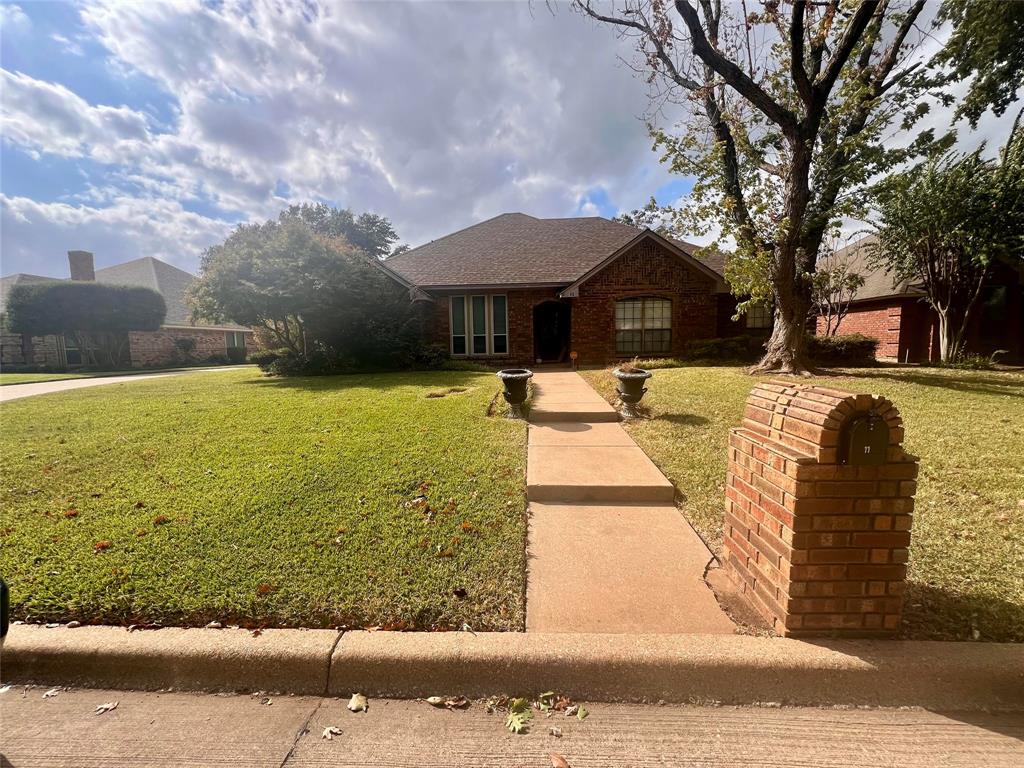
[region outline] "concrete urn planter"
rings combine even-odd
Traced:
[[[527,398],[529,381],[533,375],[532,371],[525,369],[505,369],[497,372],[497,376],[501,379],[504,385],[503,396],[509,406],[508,418],[523,418],[522,406]]]
[[[651,378],[652,373],[644,369],[630,367],[629,369],[617,368],[612,371],[619,383],[617,391],[622,405],[622,414],[627,418],[634,418],[638,415],[637,407],[647,389],[644,385],[647,379]]]

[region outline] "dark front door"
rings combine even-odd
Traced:
[[[571,322],[571,306],[566,302],[548,301],[534,306],[533,313],[534,345],[535,358],[542,362],[564,361],[568,359]]]

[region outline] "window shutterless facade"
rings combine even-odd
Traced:
[[[749,329],[771,329],[774,323],[773,312],[773,308],[769,305],[758,303],[749,307],[746,312],[746,327]]]
[[[449,306],[450,349],[452,356],[499,356],[508,354],[508,340],[507,297],[503,295],[459,295],[450,297]]]
[[[672,309],[670,300],[657,298],[631,298],[616,301],[615,310],[616,352],[619,356],[629,356],[643,354],[658,354],[671,352]]]
[[[226,344],[227,348],[245,348],[245,336],[243,332],[236,332],[228,331],[226,334]]]

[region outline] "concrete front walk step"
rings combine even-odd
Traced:
[[[531,442],[528,448],[527,480],[529,501],[594,502],[672,502],[675,494],[674,487],[638,446],[538,445]]]
[[[712,554],[673,505],[615,505],[532,503],[530,509],[527,611],[527,631],[535,632],[642,633],[674,633],[733,634],[734,627],[702,579]]]
[[[619,418],[618,413],[592,388],[577,373],[569,371],[541,371],[534,374],[530,413],[530,422],[617,422]]]

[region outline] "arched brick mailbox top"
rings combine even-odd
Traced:
[[[888,453],[885,459],[890,462],[913,461],[902,449],[903,423],[898,411],[888,399],[868,394],[855,394],[820,386],[796,384],[780,381],[771,381],[754,387],[747,401],[742,427],[765,441],[784,446],[797,454],[822,464],[840,463],[844,457],[840,445],[845,431],[859,418],[870,414],[881,418],[888,428]]]

